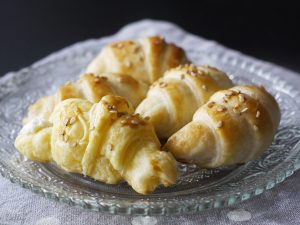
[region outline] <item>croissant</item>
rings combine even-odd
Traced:
[[[180,48],[172,44],[167,43],[162,37],[155,36],[153,37],[148,37],[135,40],[121,41],[105,46],[99,54],[87,67],[86,72],[91,73],[100,74],[103,72],[110,72],[128,74],[134,78],[148,84],[152,84],[156,80],[167,70],[183,63],[187,62],[185,52]]]
[[[160,151],[160,143],[155,134],[153,126],[149,122],[138,115],[132,115],[133,111],[133,107],[122,97],[107,95],[101,99],[99,103],[93,103],[87,100],[75,98],[63,101],[56,106],[48,122],[35,128],[28,128],[34,122],[32,121],[25,125],[16,139],[15,144],[16,148],[30,159],[42,161],[48,161],[53,160],[61,167],[69,172],[81,173],[92,178],[108,183],[117,183],[124,179],[132,186],[135,191],[142,194],[147,194],[153,191],[158,185],[162,184],[168,186],[176,182],[176,164],[172,155],[166,152]],[[37,141],[39,136],[46,136],[42,142]],[[45,152],[41,154],[41,146]],[[40,155],[44,156],[39,160]]]
[[[27,117],[23,119],[23,124],[27,123],[34,118],[39,117],[49,119],[49,118],[55,107],[58,103],[66,99],[73,98],[79,98],[86,99],[92,102],[97,103],[104,96],[108,94],[120,95],[124,97],[133,104],[135,108],[141,100],[145,97],[148,89],[147,85],[127,75],[112,73],[106,73],[100,74],[103,76],[96,76],[92,74],[87,73],[82,75],[78,81],[73,83],[69,82],[59,88],[55,95],[43,97],[29,107],[28,113]]]
[[[226,74],[212,67],[206,66],[202,66],[198,67],[192,64],[188,65],[185,65],[166,71],[163,77],[153,84],[147,94],[147,96],[139,105],[136,110],[136,113],[138,113],[145,117],[150,117],[150,120],[154,126],[157,134],[161,138],[167,138],[170,136],[186,124],[191,121],[194,113],[201,105],[208,101],[209,97],[218,90],[224,89],[232,87],[232,83]]]
[[[171,136],[163,148],[170,152],[179,160],[195,164],[205,168],[212,168],[237,164],[242,163],[258,158],[268,147],[271,143],[280,121],[280,109],[275,99],[262,87],[252,86],[237,86],[233,88],[215,93],[206,104],[199,108],[193,117],[193,120],[177,132]]]

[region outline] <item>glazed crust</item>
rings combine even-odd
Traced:
[[[34,104],[29,107],[27,117],[23,119],[23,124],[27,123],[34,118],[41,117],[48,120],[55,107],[58,103],[64,100],[72,98],[77,98],[86,99],[91,102],[95,103],[99,102],[102,97],[109,94],[117,95],[122,96],[128,100],[135,107],[141,102],[146,95],[148,88],[148,86],[142,82],[136,80],[130,76],[121,74],[111,73],[104,73],[100,76],[96,76],[90,73],[82,74],[79,80],[73,83],[69,82],[59,88],[55,94],[56,95],[43,97],[38,100]]]
[[[164,147],[165,150],[169,151],[178,159],[186,162],[193,163],[205,168],[212,168],[237,164],[244,163],[257,158],[266,150],[271,143],[279,124],[280,118],[280,112],[279,107],[275,99],[263,88],[249,85],[237,86],[227,90],[220,91],[211,96],[209,102],[199,108],[193,117],[193,120],[169,138]]]
[[[149,85],[162,76],[165,71],[188,61],[187,60],[183,49],[165,41],[164,38],[157,36],[148,37],[135,40],[121,41],[107,45],[103,48],[99,54],[87,67],[86,72],[94,73],[99,75],[104,72],[112,72],[116,73],[127,74],[138,80],[142,81]]]
[[[170,70],[166,71],[163,77],[161,78],[153,84],[147,94],[147,96],[139,105],[136,110],[136,112],[149,117],[156,130],[157,135],[161,138],[168,138],[186,124],[191,121],[194,113],[200,106],[207,102],[210,96],[217,91],[231,87],[232,87],[232,83],[226,74],[212,67],[206,66],[202,66],[198,67],[192,64],[186,64]]]
[[[80,173],[106,183],[113,184],[117,183],[123,180],[127,181],[133,188],[137,192],[143,194],[149,194],[159,185],[168,186],[176,182],[176,164],[175,160],[171,154],[166,152],[160,151],[160,143],[150,122],[137,115],[132,114],[134,110],[130,103],[123,98],[118,96],[107,95],[102,98],[99,103],[93,103],[87,100],[76,98],[68,99],[59,103],[51,115],[50,120],[52,126],[42,127],[30,133],[21,132],[15,141],[15,145],[18,150],[30,159],[43,162],[52,160],[66,171],[71,172]],[[41,145],[48,159],[40,158],[38,154],[31,153]],[[47,138],[40,142],[33,141],[46,132]]]

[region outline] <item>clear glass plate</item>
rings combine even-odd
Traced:
[[[197,212],[206,209],[224,207],[256,196],[273,187],[282,181],[300,167],[300,132],[299,103],[300,95],[296,87],[286,83],[278,74],[284,70],[226,49],[218,44],[198,38],[185,32],[173,25],[166,25],[154,24],[151,28],[146,22],[128,26],[115,35],[97,40],[91,40],[77,44],[51,55],[31,66],[14,73],[10,73],[0,79],[0,171],[3,176],[27,189],[44,196],[71,205],[112,214],[135,215],[165,215]],[[169,188],[159,188],[153,193],[147,196],[143,196],[136,193],[125,183],[117,185],[107,185],[77,174],[66,173],[53,164],[42,164],[26,160],[22,155],[18,154],[13,145],[16,136],[21,127],[21,120],[30,104],[41,96],[53,93],[58,86],[69,80],[76,80],[78,75],[104,44],[119,39],[133,38],[157,33],[164,35],[184,48],[193,62],[197,64],[210,64],[226,71],[237,84],[252,83],[265,86],[276,98],[280,105],[282,118],[280,126],[272,144],[266,152],[260,159],[236,167],[207,170],[202,170],[193,165],[187,166],[182,164],[178,164],[179,177],[177,183]]]

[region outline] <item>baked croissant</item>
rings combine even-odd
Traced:
[[[149,122],[137,115],[132,115],[133,107],[122,97],[107,95],[101,99],[99,103],[94,104],[86,100],[80,99],[68,99],[58,104],[55,109],[50,118],[50,122],[44,126],[40,126],[36,129],[28,129],[28,126],[34,122],[32,121],[21,130],[20,135],[16,138],[15,145],[18,150],[29,158],[34,160],[45,161],[53,160],[61,167],[69,172],[81,173],[92,178],[109,183],[117,183],[124,179],[132,186],[134,190],[142,194],[147,194],[153,191],[158,185],[162,184],[168,186],[174,183],[176,179],[176,164],[172,155],[166,152],[160,151],[160,144],[155,134],[153,127]],[[44,148],[45,154],[39,154],[31,153],[34,151],[40,153],[40,147]],[[48,136],[41,142],[36,141],[39,136]],[[38,160],[39,155],[45,156]]]
[[[195,114],[193,120],[169,138],[163,149],[172,153],[177,159],[185,162],[194,163],[205,168],[212,168],[237,164],[246,162],[257,158],[266,150],[271,143],[280,121],[280,110],[276,100],[263,88],[249,85],[247,86],[237,86],[233,88],[215,93],[206,104],[199,108]]]
[[[107,45],[103,48],[99,54],[87,67],[86,72],[91,73],[100,74],[104,72],[110,72],[128,74],[134,78],[148,84],[152,84],[156,80],[167,70],[187,62],[185,52],[180,48],[172,44],[167,43],[162,37],[155,36],[153,37],[148,37],[135,40],[122,41]]]
[[[166,71],[163,77],[153,84],[147,94],[147,96],[140,104],[135,111],[145,117],[150,117],[150,120],[154,126],[157,134],[161,138],[167,138],[170,136],[186,124],[191,121],[194,113],[198,108],[206,102],[212,94],[219,90],[232,87],[232,83],[226,74],[212,67],[206,66],[202,66],[198,67],[192,64],[188,65],[185,65]]]
[[[127,75],[112,73],[106,73],[100,74],[103,76],[96,76],[92,74],[87,73],[82,75],[78,81],[73,83],[69,82],[58,89],[55,95],[43,97],[29,107],[28,113],[27,117],[23,120],[23,124],[25,124],[34,118],[41,117],[48,120],[56,105],[60,102],[66,99],[73,98],[77,98],[86,99],[92,102],[97,103],[104,96],[110,94],[123,96],[129,101],[136,107],[141,100],[145,97],[148,89],[147,85]]]

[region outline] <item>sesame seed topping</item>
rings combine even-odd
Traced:
[[[202,89],[205,90],[207,90],[207,86],[206,85],[202,85]]]
[[[231,90],[230,90],[226,93],[224,93],[226,94],[224,95],[229,97],[233,95],[235,93]]]
[[[255,131],[259,130],[258,129],[257,125],[253,125],[254,132]]]
[[[183,74],[181,74],[180,78],[183,80],[185,77],[185,75]]]
[[[239,104],[235,104],[234,106],[234,110],[235,109],[239,108],[240,105]]]
[[[70,142],[70,146],[73,148],[77,146],[77,142],[75,141],[71,143]]]
[[[223,121],[219,121],[217,124],[217,128],[221,128],[224,124]]]
[[[69,138],[68,134],[67,136],[66,134],[64,137],[64,142],[67,142]]]
[[[63,120],[63,125],[67,126],[69,122],[69,119],[67,118]]]
[[[108,151],[112,151],[113,149],[113,145],[109,143],[107,147]]]
[[[213,102],[210,102],[206,105],[210,108],[212,108],[214,106],[215,102],[211,101]]]
[[[106,80],[109,79],[105,76],[100,76],[99,78],[103,80]]]
[[[226,104],[229,100],[229,97],[228,96],[225,96],[224,95],[223,100]]]
[[[245,108],[241,110],[241,113],[243,113],[249,110],[247,109],[249,108]]]
[[[147,116],[143,119],[148,120],[150,120],[150,118],[151,117]]]
[[[96,77],[95,79],[94,77],[94,82],[96,83],[100,83],[102,79],[100,77]]]
[[[135,119],[131,119],[130,123],[133,125],[138,125],[139,123],[139,121]]]
[[[125,63],[124,63],[127,68],[130,68],[131,66],[131,62],[129,61],[125,61]]]
[[[260,116],[260,111],[258,109],[256,113],[256,118],[259,118]]]
[[[226,111],[227,108],[224,106],[221,105],[217,106],[216,110],[219,112],[223,112]]]
[[[116,106],[114,105],[110,105],[110,104],[106,107],[110,110],[112,110],[116,111]]]
[[[167,86],[167,84],[163,82],[160,82],[159,85],[159,87],[163,88]]]
[[[71,118],[69,122],[70,125],[74,124],[76,121],[76,117],[74,116],[72,117]]]
[[[116,47],[120,49],[124,47],[123,43],[117,43]]]
[[[124,125],[127,123],[127,120],[125,119],[123,119],[119,122]]]
[[[245,98],[243,94],[239,94],[238,97],[238,98],[241,103],[245,102]]]

